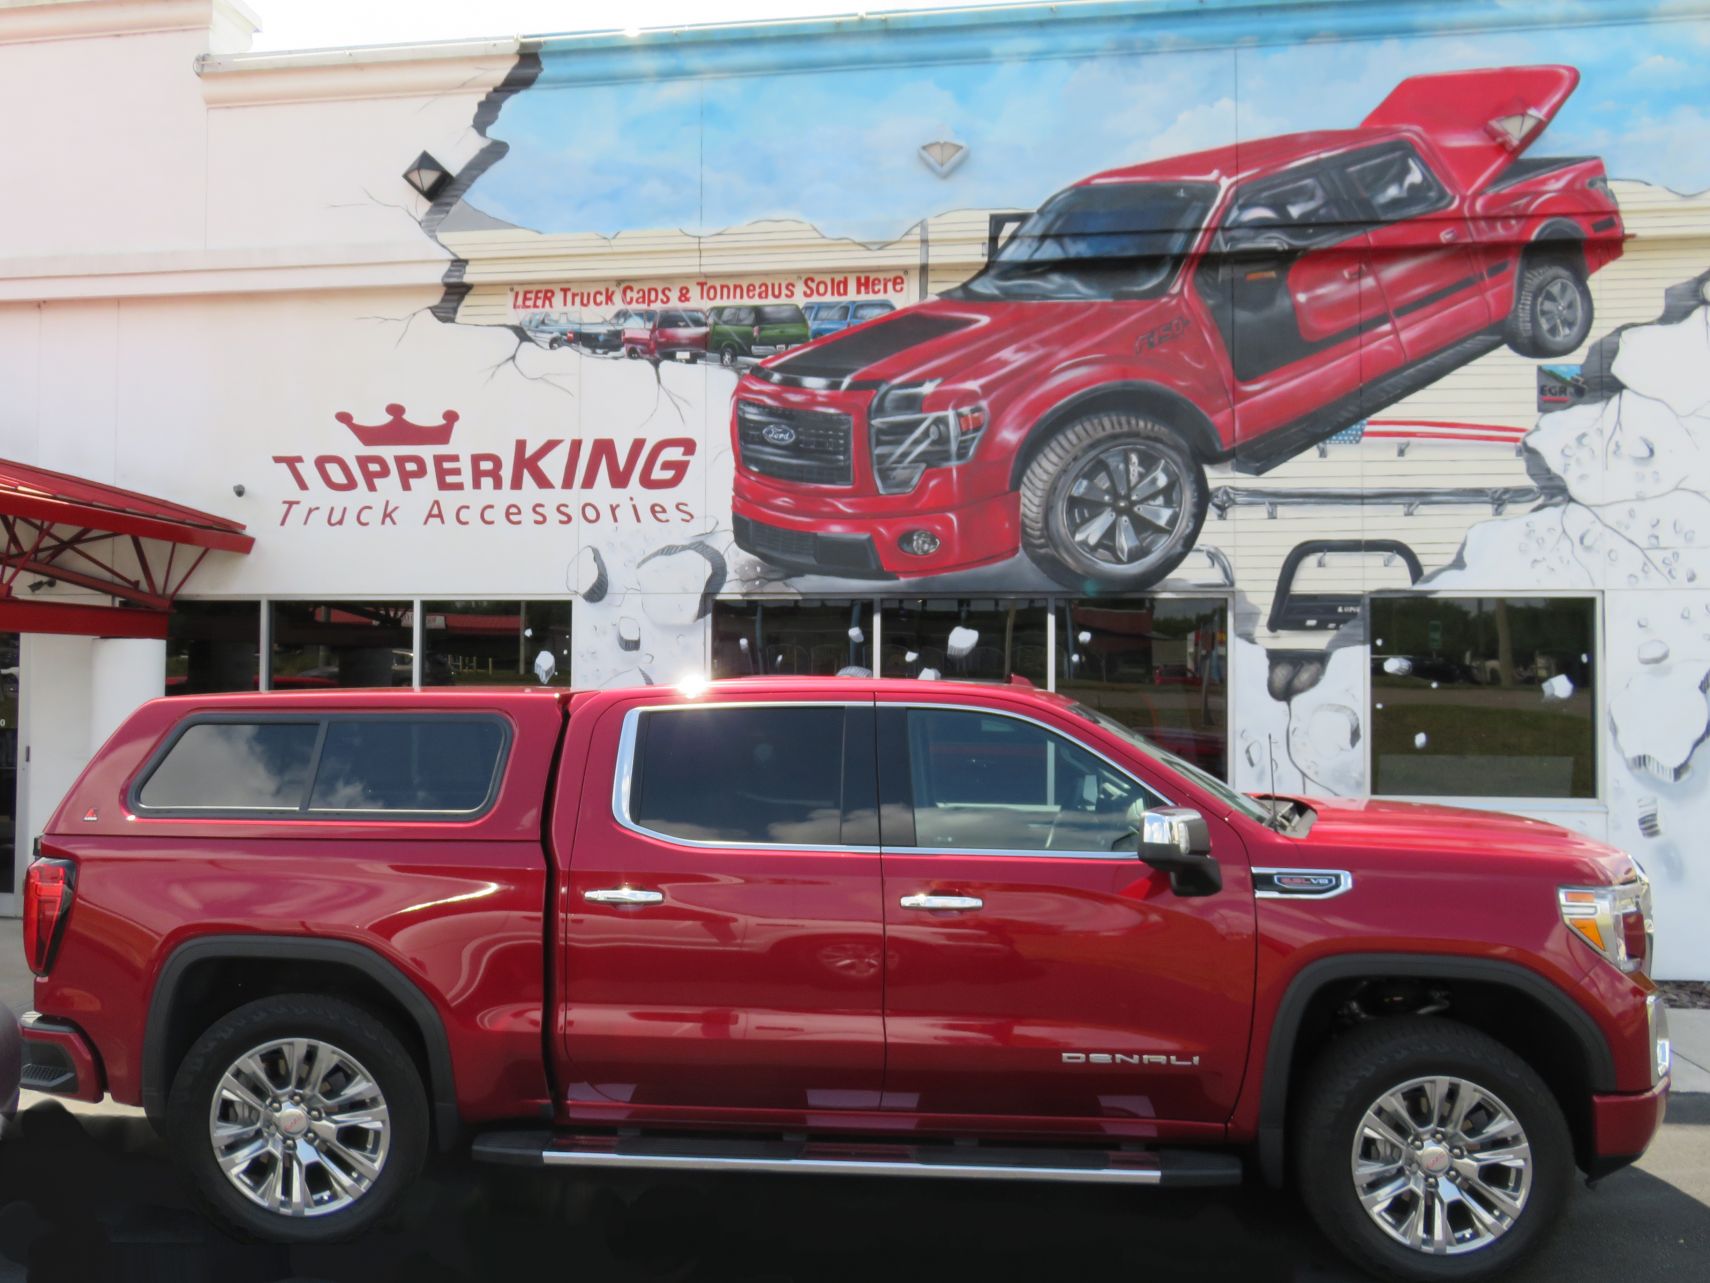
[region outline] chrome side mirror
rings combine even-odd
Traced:
[[[1211,854],[1209,831],[1202,815],[1189,807],[1171,807],[1145,809],[1138,804],[1129,815],[1138,837],[1137,852],[1140,859],[1156,869],[1169,872],[1172,891],[1178,896],[1193,897],[1210,895],[1222,889],[1221,869]]]

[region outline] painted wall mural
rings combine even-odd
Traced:
[[[1226,626],[1187,644],[1169,680],[1228,681],[1227,771],[1243,788],[1335,794],[1494,796],[1625,844],[1679,889],[1706,885],[1678,835],[1710,818],[1700,746],[1710,730],[1710,199],[1710,113],[1687,51],[1710,43],[1710,25],[1666,4],[1612,25],[1573,0],[1502,7],[1385,5],[1389,25],[1283,4],[1265,41],[1244,43],[1222,11],[970,27],[958,20],[878,37],[711,37],[654,54],[550,43],[527,53],[473,121],[489,142],[437,199],[422,229],[453,257],[435,319],[479,341],[493,386],[526,386],[538,411],[512,433],[392,407],[344,422],[368,454],[295,461],[304,506],[326,491],[416,481],[401,521],[515,528],[552,556],[554,590],[575,596],[573,675],[583,685],[669,681],[709,663],[711,614],[719,597],[1117,600],[1137,594],[1227,601]],[[1476,688],[1491,745],[1470,749],[1443,692]],[[1079,645],[1065,614],[1056,646]]]

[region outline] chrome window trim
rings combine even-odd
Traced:
[[[1250,870],[1253,880],[1255,898],[1290,900],[1304,902],[1318,902],[1335,898],[1353,890],[1354,876],[1347,870],[1316,868],[1284,867],[1254,867]],[[1295,875],[1336,878],[1338,884],[1333,888],[1322,892],[1306,891],[1288,891],[1277,889],[1264,890],[1258,889],[1262,879],[1278,875]]]
[[[612,810],[614,819],[621,827],[648,838],[691,849],[792,851],[805,852],[880,854],[881,847],[832,844],[804,844],[693,839],[649,828],[631,819],[630,808],[638,725],[642,717],[649,714],[731,708],[817,707],[822,708],[873,708],[873,700],[729,700],[683,703],[638,704],[624,712],[613,783]]]
[[[979,713],[1024,722],[1064,739],[1092,755],[1165,805],[1175,805],[1170,798],[1098,749],[1044,721],[1020,712],[969,703],[922,701],[806,699],[728,700],[686,703],[637,704],[623,713],[612,792],[612,817],[622,828],[652,839],[691,849],[788,851],[867,854],[954,855],[994,858],[1039,858],[1137,861],[1139,853],[1034,849],[949,848],[910,846],[857,846],[834,844],[798,844],[692,839],[655,830],[634,821],[629,813],[639,721],[645,714],[724,708],[808,707],[929,709]]]

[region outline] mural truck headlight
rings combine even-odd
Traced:
[[[905,493],[915,488],[928,468],[956,466],[971,459],[989,418],[985,404],[977,402],[952,408],[926,410],[924,402],[937,386],[934,382],[888,388],[875,398],[869,418],[869,437],[875,478],[882,494]]]

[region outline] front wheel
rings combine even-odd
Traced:
[[[248,1235],[275,1241],[305,1243],[338,1241],[369,1228],[392,1210],[421,1167],[427,1148],[430,1115],[420,1071],[400,1040],[375,1013],[339,999],[294,993],[256,1000],[221,1018],[194,1043],[174,1078],[168,1104],[167,1135],[189,1167],[200,1194],[220,1216]]]
[[[1207,512],[1208,490],[1203,469],[1179,434],[1168,425],[1129,413],[1096,413],[1070,423],[1046,442],[1024,472],[1019,489],[1023,547],[1031,559],[1056,580],[1070,587],[1137,590],[1161,581],[1191,551]]]
[[[1382,1277],[1414,1283],[1465,1283],[1507,1275],[1537,1244],[1566,1203],[1575,1166],[1570,1136],[1559,1105],[1539,1076],[1508,1048],[1476,1030],[1445,1020],[1408,1016],[1368,1024],[1333,1042],[1314,1067],[1293,1123],[1294,1178],[1306,1205],[1325,1234],[1353,1259]]]
[[[726,345],[719,351],[719,361],[721,366],[728,369],[733,368],[737,364],[738,352],[734,346]]]
[[[1539,261],[1523,265],[1516,287],[1514,306],[1507,323],[1505,337],[1515,352],[1530,358],[1558,358],[1576,351],[1588,338],[1593,322],[1593,302],[1587,281],[1579,271],[1560,261]]]

